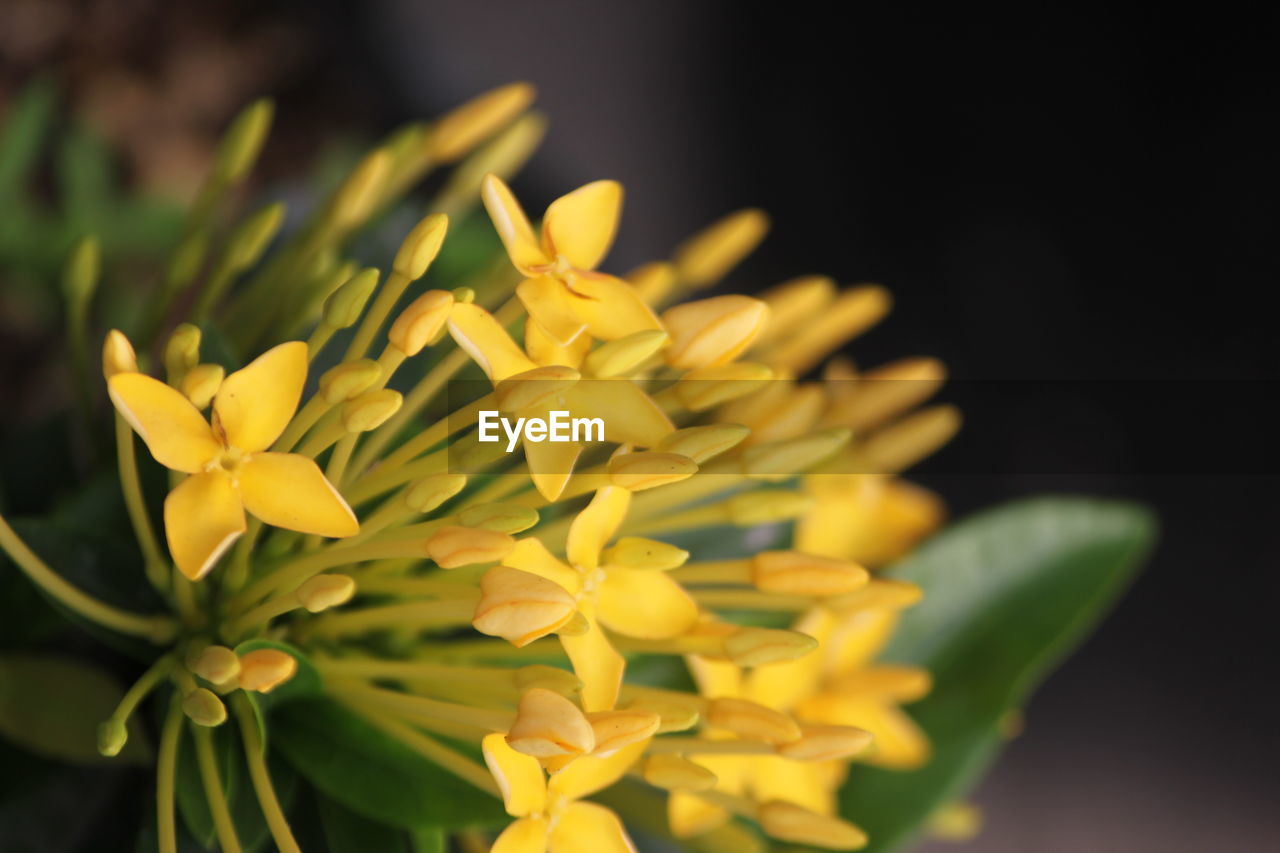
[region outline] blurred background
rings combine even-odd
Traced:
[[[764,206],[775,218],[771,238],[725,287],[749,292],[805,272],[887,284],[897,297],[893,316],[851,348],[862,366],[918,353],[943,358],[954,376],[946,397],[966,410],[966,430],[913,478],[943,493],[957,517],[1006,499],[1049,491],[1125,496],[1154,504],[1164,531],[1152,563],[1106,624],[1037,694],[1018,738],[977,793],[987,824],[976,842],[927,847],[995,852],[1280,850],[1274,679],[1280,546],[1273,408],[1278,385],[1272,292],[1279,277],[1275,17],[1037,11],[994,23],[965,9],[943,14],[795,2],[761,11],[731,1],[608,3],[568,0],[417,3],[409,0],[160,3],[156,0],[0,1],[0,112],[38,72],[50,72],[78,119],[119,150],[130,182],[178,200],[194,192],[220,129],[243,102],[266,92],[280,99],[276,128],[264,162],[264,182],[285,182],[325,155],[324,140],[375,138],[403,120],[436,114],[478,92],[515,78],[535,82],[552,131],[515,188],[532,208],[592,178],[619,178],[629,190],[622,232],[610,264],[615,272],[664,254],[688,233],[736,206]],[[11,366],[32,348],[7,334],[0,314],[1,356]],[[4,395],[18,393],[19,371],[6,369]]]

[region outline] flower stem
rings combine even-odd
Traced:
[[[91,622],[124,634],[143,637],[157,644],[167,643],[177,634],[178,624],[168,616],[136,614],[103,602],[89,595],[66,581],[38,557],[16,533],[4,518],[0,515],[0,548],[8,553],[18,567],[41,589],[64,606]]]
[[[174,654],[166,654],[157,659],[147,671],[129,688],[109,719],[122,725],[126,724],[133,712],[145,697],[158,686],[168,674],[175,661]]]
[[[169,590],[169,565],[160,549],[147,509],[137,468],[136,451],[133,431],[123,416],[115,412],[118,466],[122,491],[129,517],[144,558],[146,574],[153,587],[162,592]]]
[[[178,755],[178,748],[183,719],[182,702],[175,692],[170,699],[170,704],[161,733],[157,762],[157,785],[156,792],[158,845],[159,853],[177,853],[175,806],[175,784]]]
[[[272,837],[281,853],[301,853],[278,800],[264,757],[264,751],[254,714],[247,698],[240,692],[232,697],[232,705],[240,726],[247,764],[259,803]]]
[[[230,813],[223,784],[219,775],[212,740],[212,731],[206,727],[192,724],[190,728],[194,741],[197,760],[208,807],[212,818],[222,853],[243,853]]]

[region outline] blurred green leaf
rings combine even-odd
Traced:
[[[50,79],[40,77],[25,88],[0,130],[0,196],[6,197],[16,194],[23,180],[33,168],[49,132],[57,99],[55,87]]]
[[[428,828],[418,828],[410,831],[412,853],[445,853],[447,846],[447,841],[445,833],[441,829],[434,827]]]
[[[273,742],[297,771],[325,794],[366,818],[406,829],[427,826],[456,827],[500,824],[507,818],[499,800],[467,784],[445,770],[409,750],[356,715],[328,699],[312,698],[295,701],[276,709],[271,718]]]
[[[106,145],[85,129],[76,128],[63,135],[56,163],[56,174],[60,187],[64,212],[68,228],[74,232],[81,233],[93,230],[98,223],[109,216],[108,210],[112,188],[112,167],[110,154]]]
[[[1000,723],[1007,713],[1020,707],[1033,689],[1101,617],[1128,583],[1153,543],[1157,524],[1148,509],[1128,503],[1074,498],[1038,498],[983,512],[941,533],[893,570],[891,575],[920,584],[927,591],[923,602],[907,611],[883,660],[922,665],[933,673],[936,685],[930,695],[909,709],[933,741],[933,758],[925,768],[905,773],[855,766],[841,794],[842,813],[865,829],[873,840],[868,850],[880,853],[899,848],[938,807],[963,796],[1001,747]]]
[[[125,692],[111,676],[84,662],[63,656],[8,653],[0,656],[0,735],[38,755],[75,763],[96,763],[106,761],[145,763],[151,759],[151,749],[144,732],[132,725],[124,750],[114,759],[106,759],[97,752],[98,725],[110,716]]]
[[[364,853],[371,850],[380,853],[404,853],[406,846],[406,838],[404,830],[371,820],[347,808],[333,799],[321,795],[317,797],[321,823],[324,831],[329,853]]]

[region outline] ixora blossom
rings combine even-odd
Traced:
[[[143,615],[98,600],[61,577],[0,518],[0,544],[46,593],[83,619],[157,645],[154,661],[99,730],[102,753],[120,753],[145,699],[157,697],[156,840],[163,853],[177,850],[179,813],[201,843],[238,851],[246,831],[210,729],[234,727],[266,828],[281,851],[300,849],[270,770],[280,757],[324,797],[383,829],[464,832],[467,849],[490,842],[498,853],[633,850],[626,826],[712,850],[761,850],[760,836],[832,849],[857,849],[868,838],[838,807],[840,787],[867,765],[903,771],[928,761],[929,739],[901,707],[931,689],[925,670],[878,662],[902,614],[930,591],[879,573],[943,523],[941,500],[896,475],[946,442],[959,425],[951,407],[920,408],[945,378],[939,363],[919,358],[864,372],[832,355],[888,311],[888,294],[878,286],[842,290],[823,277],[796,278],[762,295],[705,295],[763,239],[769,221],[758,210],[739,211],[692,237],[672,254],[619,277],[600,270],[621,217],[622,187],[593,181],[553,201],[535,229],[504,182],[531,152],[543,128],[526,84],[485,94],[436,123],[408,125],[369,153],[295,231],[281,235],[283,208],[265,207],[223,240],[219,218],[263,143],[270,110],[257,104],[235,123],[165,273],[150,324],[108,333],[101,358],[115,423],[117,472],[144,573],[169,610]],[[351,259],[351,238],[432,170],[458,162],[383,274]],[[449,222],[483,205],[510,261],[469,276],[433,268],[450,251]],[[493,417],[523,424],[552,417],[599,422],[599,433],[543,442],[525,432],[494,442]],[[159,537],[135,444],[135,433],[171,478]],[[97,283],[93,251],[80,248],[69,265],[67,292],[83,302]],[[455,378],[477,378],[482,391],[461,400],[445,390]],[[162,353],[163,381],[143,372],[149,353]],[[219,358],[201,362],[202,337],[217,335]],[[164,333],[186,303],[197,313]],[[441,772],[461,780],[443,792]]]

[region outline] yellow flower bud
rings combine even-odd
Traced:
[[[182,703],[183,710],[187,717],[199,726],[212,727],[220,725],[226,720],[227,714],[225,706],[219,697],[211,691],[205,688],[196,688],[184,697]]]
[[[809,495],[794,491],[780,490],[762,490],[735,495],[725,502],[731,522],[736,525],[745,527],[794,519],[805,513],[812,506],[812,499]]]
[[[873,735],[865,730],[850,726],[824,725],[803,725],[800,738],[778,746],[777,751],[779,755],[793,760],[814,761],[846,760],[863,752],[873,741]]]
[[[762,804],[757,811],[757,819],[766,834],[779,840],[837,850],[851,850],[864,847],[868,840],[866,834],[856,826],[836,817],[821,815],[789,802],[775,800]]]
[[[594,731],[586,716],[573,702],[553,691],[540,688],[532,688],[521,695],[517,708],[516,717],[506,738],[509,745],[518,752],[541,758],[569,755],[580,755],[592,752],[596,745]]]
[[[754,479],[769,481],[789,479],[815,466],[831,457],[851,441],[852,430],[840,428],[816,432],[794,438],[757,444],[745,450],[742,457],[742,468],[745,475]]]
[[[606,565],[618,565],[628,568],[667,571],[683,565],[691,554],[687,551],[666,543],[641,537],[623,537],[603,553],[602,562]]]
[[[645,781],[656,787],[668,790],[699,791],[712,789],[717,781],[716,775],[704,767],[680,756],[672,754],[659,753],[648,757],[642,767],[642,774]]]
[[[63,270],[62,283],[64,296],[69,306],[79,306],[78,310],[83,310],[88,304],[97,285],[100,273],[101,256],[99,243],[96,237],[89,235],[79,239],[72,248]]]
[[[959,429],[961,421],[960,411],[953,406],[935,406],[912,414],[878,431],[865,439],[856,450],[861,473],[896,473],[909,467],[947,443]]]
[[[899,361],[866,373],[859,380],[847,383],[849,394],[835,393],[836,401],[824,418],[827,423],[843,425],[856,430],[865,430],[885,422],[902,413],[910,410],[934,394],[946,379],[946,368],[939,360],[927,358],[913,358]],[[841,387],[828,382],[828,387],[835,390]]]
[[[269,692],[293,677],[297,669],[297,662],[295,658],[280,650],[265,648],[248,652],[240,657],[240,685],[242,689],[265,693]]]
[[[323,320],[329,326],[335,329],[343,329],[354,325],[359,319],[371,295],[377,287],[379,272],[376,268],[365,268],[352,277],[326,298],[323,308]]]
[[[714,283],[722,278],[760,243],[770,227],[768,216],[760,209],[743,209],[727,216],[689,238],[675,250],[674,260],[680,279],[692,287],[703,287]]]
[[[507,412],[517,412],[541,403],[556,395],[560,394],[572,387],[580,378],[579,372],[570,367],[557,365],[551,365],[532,369],[507,378],[497,383],[495,390],[495,398],[498,409]]]
[[[175,250],[165,273],[165,290],[173,292],[194,280],[204,262],[209,245],[209,237],[207,229],[200,228],[194,231],[184,237]]]
[[[771,307],[770,323],[761,335],[761,343],[797,334],[803,334],[804,326],[817,317],[836,298],[837,290],[835,281],[826,276],[812,275],[792,279],[766,291],[760,297]]]
[[[445,214],[436,213],[426,216],[412,229],[401,245],[393,262],[393,270],[411,281],[421,278],[438,255],[450,221]]]
[[[745,738],[773,743],[784,743],[796,740],[803,734],[798,724],[787,715],[763,705],[744,699],[721,697],[709,701],[704,712],[704,718],[708,725],[731,732]]]
[[[209,645],[202,650],[191,663],[190,669],[194,674],[215,685],[225,684],[240,675],[241,660],[232,649],[221,645]]]
[[[908,666],[880,664],[859,669],[835,680],[832,684],[832,691],[836,693],[883,697],[904,703],[915,701],[925,696],[932,688],[932,675],[926,670]]]
[[[675,306],[662,314],[662,322],[671,337],[671,344],[665,354],[666,362],[675,368],[692,369],[727,364],[747,349],[761,332],[768,320],[768,307],[762,300],[734,294],[708,298]]]
[[[674,693],[667,695],[642,695],[631,700],[625,705],[629,710],[645,711],[658,715],[660,723],[655,733],[665,733],[688,730],[697,724],[701,717],[701,704],[696,698],[691,696],[686,700]]]
[[[635,452],[616,455],[608,462],[609,482],[633,492],[640,491],[684,480],[698,472],[698,465],[687,457],[673,453],[651,452]]]
[[[872,326],[888,312],[891,302],[888,292],[880,286],[870,285],[848,290],[841,294],[816,317],[804,326],[803,334],[794,334],[775,343],[769,350],[768,362],[777,369],[788,371],[794,375],[802,375],[819,362],[829,353]]]
[[[750,428],[737,424],[713,424],[686,428],[677,430],[665,437],[654,449],[658,451],[675,453],[693,459],[696,463],[701,464],[740,444],[750,433]]]
[[[411,485],[404,493],[404,499],[407,505],[416,512],[423,513],[431,512],[456,495],[465,487],[467,480],[466,475],[455,473],[442,473],[427,477]]]
[[[340,364],[327,371],[320,377],[319,388],[322,398],[331,405],[354,399],[368,390],[381,378],[382,368],[377,362],[369,359],[362,359]]]
[[[347,602],[355,595],[357,588],[355,580],[344,574],[321,574],[312,577],[298,587],[296,595],[301,604],[311,613],[318,613]]]
[[[674,387],[674,393],[684,407],[696,412],[701,412],[732,400],[761,391],[774,377],[774,371],[766,365],[748,362],[737,362],[729,364],[689,371]]]
[[[446,163],[459,158],[507,124],[530,105],[535,95],[535,88],[528,83],[516,82],[497,88],[470,100],[439,119],[429,130],[428,145],[431,159],[439,163]]]
[[[284,221],[285,205],[279,201],[265,206],[243,221],[229,236],[226,251],[226,262],[232,270],[240,271],[246,269],[256,263]]]
[[[164,355],[165,368],[171,384],[181,382],[187,372],[199,362],[199,351],[202,335],[199,327],[189,323],[182,323],[175,328],[166,345]]]
[[[677,272],[674,265],[666,262],[652,262],[633,270],[626,275],[626,279],[637,291],[644,302],[649,305],[656,305],[663,302],[675,286],[677,279]]]
[[[225,369],[219,364],[206,363],[197,365],[191,368],[183,379],[181,385],[181,390],[197,409],[204,409],[210,404],[220,387],[225,375]]]
[[[444,330],[454,299],[452,292],[440,290],[429,290],[410,303],[393,323],[388,333],[389,343],[408,356],[414,356],[436,339]]]
[[[127,726],[125,722],[113,717],[101,723],[98,728],[98,752],[105,757],[113,757],[119,754],[127,742],[128,738]]]
[[[595,741],[594,754],[604,756],[610,754],[623,747],[652,737],[658,730],[661,720],[658,714],[642,709],[629,708],[625,709],[595,712],[587,715],[593,730]]]
[[[352,171],[338,188],[333,196],[329,210],[330,223],[340,230],[348,230],[362,223],[373,211],[392,165],[392,154],[383,147],[369,153]]]
[[[226,183],[236,183],[248,173],[256,160],[269,131],[274,111],[274,104],[268,99],[261,99],[247,106],[233,121],[219,145],[213,169],[213,175],[216,180]]]
[[[366,432],[375,429],[383,424],[399,410],[403,402],[403,397],[399,392],[386,388],[367,392],[344,403],[341,415],[343,426],[350,433]]]
[[[518,668],[515,673],[516,684],[522,691],[536,687],[551,690],[569,698],[579,695],[583,687],[581,679],[571,671],[557,667],[539,664],[534,664]]]
[[[552,581],[534,574],[498,565],[485,573],[480,582],[481,594],[472,622],[477,631],[492,636],[499,636],[520,647],[556,631],[570,621],[576,612],[576,603],[567,591]]]
[[[473,506],[461,511],[458,516],[459,523],[464,527],[495,531],[510,534],[517,533],[528,529],[538,524],[539,516],[537,510],[517,504],[488,503]]]
[[[588,354],[585,363],[586,373],[598,378],[609,378],[623,375],[628,373],[641,365],[665,346],[670,337],[662,330],[650,329],[639,331],[625,337],[604,343]]]
[[[900,610],[915,604],[923,597],[923,590],[913,583],[889,579],[873,577],[865,586],[851,593],[831,600],[828,605],[842,613],[867,609],[877,609]]]
[[[442,568],[450,569],[465,566],[499,561],[509,553],[516,543],[510,535],[495,531],[480,530],[459,526],[448,526],[437,531],[427,540],[426,549],[430,558]]]
[[[132,345],[124,334],[115,329],[111,329],[105,338],[102,354],[102,362],[104,378],[109,379],[118,373],[137,372],[138,368],[136,354]]]
[[[752,581],[757,588],[765,592],[781,594],[824,597],[849,593],[867,584],[870,574],[862,567],[853,562],[789,551],[768,551],[758,553],[751,559]]]
[[[516,120],[454,169],[439,197],[443,207],[451,200],[473,199],[479,196],[485,175],[492,173],[507,181],[529,160],[545,135],[547,124],[546,116],[536,113],[527,113]]]
[[[817,649],[818,641],[809,635],[789,630],[751,627],[741,629],[726,637],[723,643],[724,654],[739,667],[751,667],[797,659]]]

